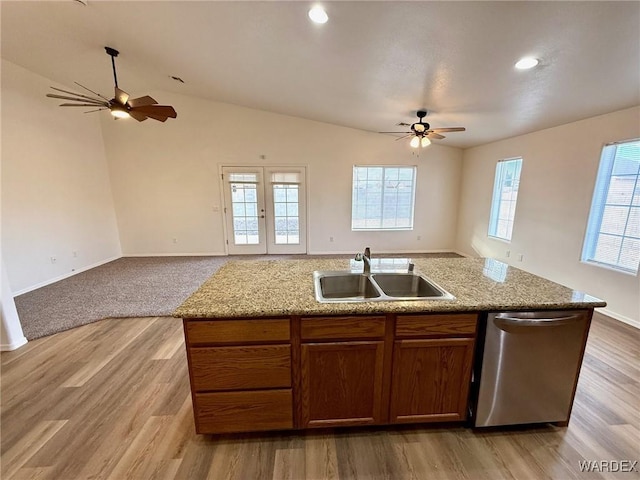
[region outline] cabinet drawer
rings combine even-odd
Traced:
[[[462,313],[460,314],[444,314],[422,315],[398,315],[396,323],[396,337],[422,337],[447,335],[466,336],[475,336],[478,316],[476,313]]]
[[[301,319],[301,338],[304,340],[315,340],[352,339],[357,338],[361,339],[378,338],[384,337],[385,331],[385,316],[369,317],[363,317],[349,316],[347,317],[309,317]]]
[[[185,332],[187,345],[217,344],[232,343],[286,342],[290,341],[290,326],[289,319],[267,319],[243,320],[185,320]]]
[[[193,387],[195,391],[210,390],[232,390],[291,387],[291,349],[290,345],[266,345],[262,346],[248,346],[208,348],[189,348]]]
[[[288,429],[293,428],[293,414],[291,389],[275,390],[241,392],[195,393],[195,412],[197,432],[201,434]]]

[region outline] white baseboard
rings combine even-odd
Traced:
[[[9,344],[0,344],[0,351],[13,351],[29,342],[27,340],[23,335],[23,337]]]
[[[123,254],[122,257],[168,257],[197,256],[233,256],[223,252],[211,252],[195,253],[192,252],[188,253],[131,253]],[[464,256],[470,256],[450,249],[422,250],[410,249],[412,250],[395,250],[392,252],[374,252],[374,256],[376,256],[387,254],[400,254],[423,253],[427,254],[432,253],[455,253]],[[346,250],[344,251],[310,251],[306,253],[309,255],[355,255],[357,252],[353,250]]]
[[[349,250],[347,251],[309,251],[308,250],[307,255],[354,255],[359,252]]]
[[[393,252],[388,252],[384,251],[380,252],[372,252],[372,256],[375,258],[386,254],[397,254],[426,253],[424,254],[433,253],[458,253],[453,250],[449,249],[423,250],[412,249],[410,250],[393,250]],[[345,251],[309,251],[308,255],[350,255],[355,255],[359,251],[350,250]]]
[[[14,297],[15,297],[57,282],[64,279],[69,278],[75,275],[86,271],[105,264],[121,258],[121,256],[117,256],[80,268],[68,273],[48,280],[17,291],[12,293]]]
[[[123,254],[122,257],[182,257],[213,256],[227,256],[227,254],[223,252],[221,253],[213,253],[209,252],[203,253],[196,253],[190,252],[192,253],[135,253]]]
[[[612,311],[607,308],[600,308],[596,310],[596,311],[613,319],[629,325],[635,328],[640,329],[640,321],[631,318]]]

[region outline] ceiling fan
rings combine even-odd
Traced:
[[[94,95],[95,97],[64,90],[54,87],[50,87],[54,90],[67,94],[73,95],[73,97],[56,94],[47,94],[48,97],[76,102],[77,103],[63,103],[59,106],[69,107],[67,106],[98,107],[83,113],[89,113],[108,109],[116,119],[123,118],[132,117],[140,122],[150,118],[164,123],[169,118],[176,118],[177,114],[172,106],[157,105],[156,100],[149,96],[145,96],[133,99],[130,99],[128,94],[119,88],[117,80],[115,62],[114,58],[118,56],[119,52],[111,47],[105,47],[106,52],[111,58],[115,87],[115,98],[109,99],[100,94],[93,91],[77,82],[73,82],[79,86]]]
[[[431,144],[431,139],[442,139],[446,138],[440,132],[457,132],[467,130],[463,127],[451,127],[430,129],[430,123],[423,122],[423,118],[427,115],[427,111],[421,110],[416,112],[420,121],[412,124],[402,122],[397,124],[399,126],[406,126],[410,127],[410,131],[400,132],[378,132],[381,133],[402,133],[406,135],[395,139],[400,140],[406,138],[411,137],[410,145],[414,148],[416,148],[420,146],[425,147]]]

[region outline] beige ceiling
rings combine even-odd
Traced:
[[[110,61],[103,48],[105,44],[121,50],[117,62],[119,86],[136,97],[158,89],[376,132],[394,130],[398,122],[413,122],[417,109],[427,109],[432,127],[466,126],[467,132],[448,134],[443,145],[469,147],[640,104],[640,2],[508,2],[336,1],[323,3],[331,19],[323,26],[312,24],[306,16],[312,2],[124,1],[87,1],[87,6],[71,0],[55,2],[1,1],[1,57],[72,88],[74,80],[109,96],[113,88]],[[514,62],[526,54],[540,58],[542,65],[531,71],[515,71]],[[184,85],[170,79],[170,75],[182,77]]]

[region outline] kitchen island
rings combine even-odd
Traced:
[[[606,306],[606,302],[491,259],[467,258],[415,258],[415,269],[454,295],[455,300],[420,300],[338,303],[320,303],[315,299],[313,271],[362,269],[362,264],[347,260],[321,259],[228,262],[174,312],[174,316],[183,318],[196,426],[198,434],[357,425],[440,422],[464,422],[468,417],[472,376],[480,360],[476,347],[482,342],[488,312],[558,310],[583,311],[590,320],[593,308]]]

